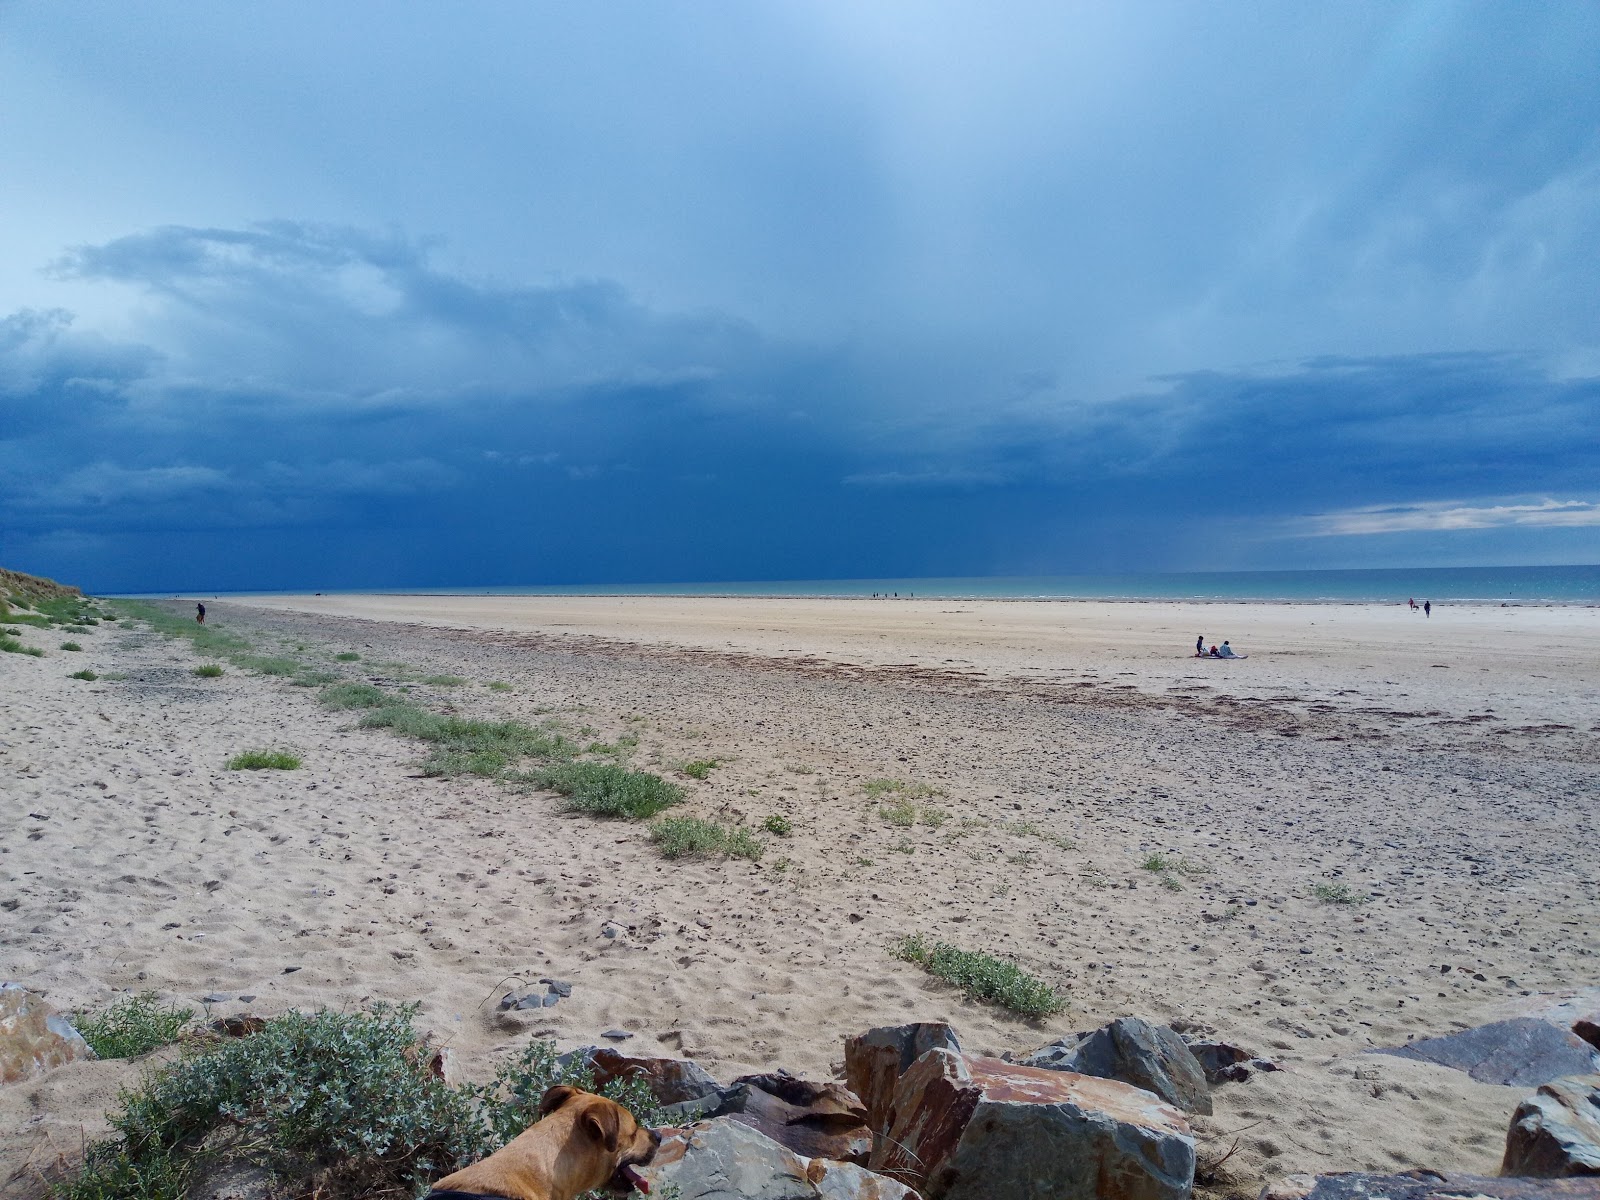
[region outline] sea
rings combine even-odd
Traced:
[[[843,597],[888,597],[942,599],[1187,601],[1194,602],[1388,603],[1417,602],[1495,604],[1600,605],[1600,564],[1587,565],[1149,573],[1085,575],[734,581],[360,589],[363,594]]]

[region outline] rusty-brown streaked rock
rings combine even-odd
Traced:
[[[939,1048],[960,1053],[960,1047],[954,1028],[942,1022],[919,1022],[896,1026],[877,1027],[855,1037],[846,1039],[845,1050],[846,1085],[865,1103],[869,1128],[880,1134],[887,1129],[889,1108],[897,1079],[928,1050]]]
[[[1022,1061],[1025,1065],[1118,1080],[1150,1092],[1186,1112],[1210,1115],[1213,1109],[1206,1073],[1190,1048],[1174,1030],[1136,1017],[1121,1017],[1088,1034],[1063,1039],[1039,1049]]]
[[[1187,1200],[1191,1193],[1195,1163],[1194,1140],[1183,1114],[1150,1093],[1117,1081],[1023,1066],[936,1049],[922,1056],[901,1076],[895,1087],[887,1135],[878,1139],[868,1166],[919,1189],[929,1200],[1003,1200],[1049,1196],[1054,1200]]]
[[[1600,1010],[1575,1020],[1571,1027],[1573,1033],[1600,1051]]]
[[[1291,1175],[1264,1188],[1259,1200],[1453,1200],[1469,1197],[1487,1200],[1600,1200],[1600,1180],[1488,1177],[1417,1170],[1393,1175],[1347,1172],[1319,1175]]]
[[[37,1077],[69,1062],[94,1058],[94,1053],[75,1028],[39,995],[13,983],[0,983],[0,1084],[17,1082]]]
[[[749,1125],[802,1156],[866,1164],[873,1141],[866,1119],[866,1109],[858,1097],[840,1084],[810,1082],[781,1071],[735,1079],[718,1114]]]
[[[663,1057],[630,1055],[612,1047],[589,1046],[562,1056],[562,1061],[579,1060],[590,1066],[597,1088],[617,1078],[637,1078],[644,1082],[659,1102],[665,1105],[702,1101],[713,1107],[721,1102],[722,1089],[706,1071],[692,1060]]]
[[[1600,1177],[1600,1074],[1588,1074],[1552,1080],[1523,1101],[1513,1113],[1501,1170],[1503,1175],[1547,1178],[1589,1176]]]

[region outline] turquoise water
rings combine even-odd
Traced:
[[[1600,604],[1600,565],[1559,566],[1124,574],[1120,575],[771,581],[468,587],[417,589],[361,589],[368,594],[614,595],[849,597],[895,594],[923,598],[1054,599],[1321,602],[1326,603],[1430,601],[1437,603],[1493,602],[1575,604]]]

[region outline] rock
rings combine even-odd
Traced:
[[[41,997],[14,983],[0,983],[0,1084],[31,1079],[70,1062],[95,1058],[94,1053],[75,1028]]]
[[[857,1166],[798,1155],[747,1125],[725,1118],[695,1124],[685,1129],[667,1131],[652,1163],[638,1170],[656,1195],[668,1185],[676,1185],[682,1200],[916,1200],[917,1194],[896,1181]]]
[[[1571,1027],[1574,1034],[1600,1051],[1600,1010],[1575,1021]]]
[[[588,1046],[561,1056],[559,1060],[565,1066],[577,1061],[589,1067],[598,1088],[618,1078],[639,1078],[663,1105],[700,1105],[703,1112],[721,1107],[724,1090],[705,1070],[692,1060],[629,1055],[613,1047]]]
[[[1600,1176],[1600,1074],[1588,1074],[1554,1080],[1541,1086],[1535,1094],[1525,1099],[1513,1113],[1501,1170],[1503,1175],[1549,1178],[1573,1176]]]
[[[206,995],[203,999],[203,1003],[208,1004],[217,1004],[226,1003],[234,999],[231,995],[216,993],[212,993]]]
[[[572,984],[566,981],[552,978],[546,978],[539,981],[547,984],[550,992],[563,998],[569,998],[572,993]]]
[[[1208,1083],[1214,1085],[1224,1082],[1242,1082],[1250,1078],[1253,1072],[1271,1072],[1283,1069],[1276,1063],[1256,1056],[1238,1046],[1226,1042],[1194,1039],[1184,1035],[1184,1040],[1191,1054],[1199,1065]]]
[[[225,1037],[236,1038],[251,1036],[264,1030],[267,1023],[265,1019],[254,1015],[240,1014],[220,1018],[211,1022],[209,1028],[213,1031]]]
[[[612,1029],[604,1032],[601,1036],[616,1041],[628,1040],[635,1035],[631,1032],[619,1029]]]
[[[934,1048],[911,1065],[895,1086],[889,1129],[876,1143],[868,1166],[920,1189],[931,1200],[1004,1200],[1047,1196],[1055,1200],[1189,1200],[1195,1168],[1194,1140],[1181,1112],[1149,1093],[1122,1082],[1018,1065]]]
[[[1600,1070],[1594,1048],[1572,1032],[1539,1019],[1523,1017],[1493,1023],[1449,1035],[1410,1042],[1401,1046],[1370,1051],[1439,1064],[1466,1072],[1470,1077],[1484,1083],[1533,1087],[1564,1076],[1585,1074]]]
[[[552,991],[546,994],[542,999],[542,1006],[547,1008],[555,1006],[559,1001],[561,997],[558,993]]]
[[[847,1085],[863,1102],[867,1110],[869,1128],[880,1133],[886,1129],[896,1081],[916,1061],[929,1050],[939,1048],[960,1053],[960,1046],[953,1028],[941,1022],[920,1022],[905,1025],[878,1027],[845,1041],[845,1068]]]
[[[1525,1178],[1496,1178],[1418,1170],[1392,1175],[1345,1172],[1318,1176],[1292,1175],[1263,1189],[1259,1200],[1447,1200],[1462,1200],[1463,1196],[1481,1200],[1600,1200],[1600,1182],[1574,1179],[1536,1180]]]
[[[873,1143],[865,1107],[856,1095],[837,1083],[815,1083],[781,1072],[736,1078],[717,1114],[747,1124],[796,1153],[806,1156],[865,1164]]]
[[[1174,1030],[1133,1017],[1123,1017],[1081,1038],[1067,1038],[1042,1048],[1023,1060],[1024,1065],[1117,1080],[1141,1088],[1188,1112],[1210,1115],[1213,1111],[1206,1075],[1190,1048]]]

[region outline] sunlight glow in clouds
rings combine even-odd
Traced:
[[[1395,533],[1494,529],[1508,526],[1563,528],[1600,526],[1600,504],[1583,501],[1546,499],[1538,502],[1518,504],[1507,503],[1481,506],[1437,504],[1386,507],[1376,506],[1319,515],[1308,519],[1300,531],[1315,536],[1350,536]]]

